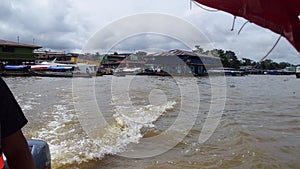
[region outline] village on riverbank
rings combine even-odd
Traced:
[[[134,53],[120,53],[100,54],[97,52],[94,54],[87,53],[83,54],[77,53],[55,52],[47,50],[42,50],[42,46],[38,46],[34,45],[8,41],[4,40],[0,40],[0,64],[1,62],[0,73],[1,76],[40,76],[63,77],[88,77],[106,75],[124,76],[127,75],[145,75],[168,76],[172,75],[193,76],[205,76],[213,74],[217,74],[233,76],[243,76],[249,74],[254,74],[287,75],[296,74],[296,66],[286,62],[276,63],[269,59],[260,62],[256,62],[246,58],[238,59],[234,52],[230,51],[225,51],[221,49],[214,49],[209,51],[205,51],[199,46],[195,46],[197,49],[189,51],[176,49],[154,53],[148,53],[141,51]]]

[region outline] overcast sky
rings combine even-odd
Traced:
[[[0,11],[0,39],[12,41],[16,41],[19,35],[20,42],[38,45],[42,46],[46,49],[51,49],[52,51],[81,52],[88,42],[96,36],[101,37],[98,41],[97,47],[100,53],[103,52],[105,42],[111,43],[111,37],[115,31],[130,29],[127,25],[147,25],[147,27],[153,23],[157,24],[157,22],[147,18],[136,23],[131,23],[130,16],[148,13],[157,13],[172,16],[196,27],[207,39],[211,45],[199,44],[206,49],[215,48],[234,51],[240,59],[244,57],[258,61],[265,56],[275,43],[279,35],[251,23],[247,24],[239,35],[236,34],[245,21],[243,18],[237,18],[234,31],[231,31],[233,16],[223,12],[209,12],[204,10],[193,4],[191,10],[189,0],[83,0],[85,1],[75,0],[1,0]],[[166,30],[172,31],[189,32],[188,27],[178,28],[182,23],[175,19],[178,24],[165,24],[169,22],[160,23],[165,26],[163,32],[151,31],[151,27],[148,29],[149,33],[139,34],[125,38],[113,46],[113,50],[132,52],[140,50],[155,49],[163,50],[180,49],[187,49],[183,42],[167,34]],[[296,64],[300,64],[300,54],[289,44],[285,38],[282,39],[268,58],[278,62],[284,61]],[[127,17],[130,19],[123,21],[124,27],[116,24],[118,27],[113,24]],[[111,32],[103,31],[104,29],[111,30]]]

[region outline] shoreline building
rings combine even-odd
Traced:
[[[147,71],[151,71],[155,74],[158,75],[184,75],[203,76],[208,75],[207,70],[213,68],[218,67],[220,61],[218,57],[203,55],[196,54],[195,52],[175,49],[176,50],[171,50],[166,52],[162,52],[148,55],[147,58],[146,64],[147,68]]]
[[[34,57],[35,55],[36,59],[41,60],[48,60],[48,61],[56,59],[60,61],[66,61],[71,59],[66,57],[68,56],[64,53],[66,52],[61,52],[45,51],[34,51]]]
[[[43,47],[39,46],[27,44],[8,41],[0,39],[0,62],[6,64],[16,65],[20,65],[26,63],[34,63],[37,58],[34,57],[34,50],[41,48]]]
[[[108,75],[112,75],[114,71],[122,62],[124,60],[132,54],[130,53],[125,53],[119,54],[116,52],[113,54],[105,54],[101,56],[101,59],[100,70],[99,70],[101,74]]]

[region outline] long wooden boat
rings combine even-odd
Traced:
[[[36,76],[51,77],[73,77],[73,74],[74,66],[61,66],[45,65],[41,64],[43,65],[36,65],[32,66],[32,67],[29,71],[32,76]]]
[[[5,65],[4,68],[4,70],[9,71],[23,70],[27,70],[30,69],[30,66],[26,65]]]
[[[30,66],[26,65],[3,65],[3,67],[2,67],[0,72],[0,76],[30,76],[31,74],[29,72]]]
[[[51,77],[73,77],[73,72],[71,71],[37,71],[29,70],[29,71],[32,76],[36,76]]]

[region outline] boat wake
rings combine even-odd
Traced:
[[[54,106],[54,110],[51,114],[52,117],[47,126],[38,130],[37,139],[43,139],[49,143],[52,160],[53,168],[75,168],[82,163],[101,159],[106,155],[114,155],[119,153],[125,151],[128,144],[133,143],[138,144],[143,135],[141,130],[144,128],[154,127],[154,122],[166,112],[172,109],[176,102],[174,101],[169,101],[158,105],[147,105],[133,111],[129,112],[129,108],[122,105],[115,105],[115,114],[113,115],[114,121],[113,123],[99,131],[103,135],[97,139],[89,137],[83,129],[74,110],[70,110],[70,106],[62,104]],[[114,100],[116,104],[118,101]]]

